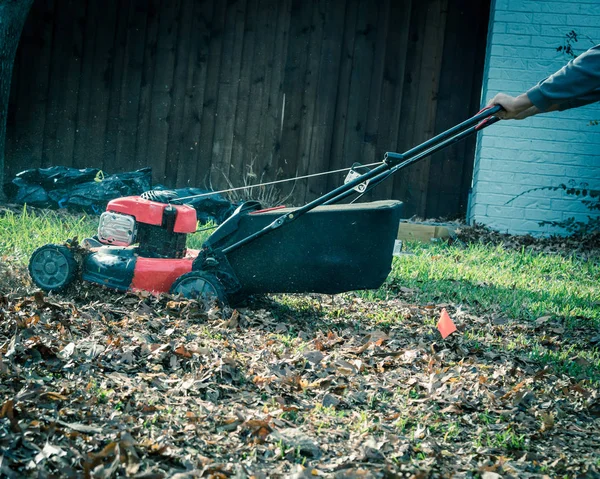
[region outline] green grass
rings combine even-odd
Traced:
[[[0,212],[0,257],[9,256],[23,263],[27,262],[30,255],[38,247],[49,243],[62,244],[67,240],[76,237],[80,240],[96,235],[99,217],[95,216],[72,214],[63,211],[41,210],[33,210],[23,207],[22,211],[17,214],[10,211]],[[188,248],[199,248],[212,231],[205,231],[200,233],[189,235],[188,240]],[[213,225],[200,226],[200,229],[208,228]]]
[[[394,259],[392,271],[385,285],[378,292],[365,295],[382,297],[395,293],[402,287],[414,289],[417,301],[422,303],[433,302],[448,302],[473,306],[478,312],[487,312],[514,319],[531,320],[547,315],[565,319],[568,325],[584,321],[600,324],[600,263],[599,259],[584,261],[576,258],[553,254],[508,250],[498,246],[475,244],[461,247],[444,244],[410,244],[409,248],[413,255],[406,255]]]
[[[73,215],[55,211],[33,212],[25,207],[19,215],[7,210],[0,218],[0,256],[10,256],[25,264],[32,252],[38,247],[48,243],[62,244],[68,239],[76,237],[80,239],[92,236],[96,233],[98,218],[84,215]]]

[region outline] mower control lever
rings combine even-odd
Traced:
[[[350,170],[349,170],[347,175],[344,181],[344,185],[345,184],[361,176],[366,172],[371,171],[367,168],[358,163],[354,163]],[[365,181],[354,187],[353,190],[359,193],[362,193],[366,191],[370,180],[365,180]],[[367,171],[361,173],[357,170],[360,168]]]

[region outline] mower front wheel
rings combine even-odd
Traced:
[[[47,244],[35,250],[30,259],[28,269],[33,282],[40,288],[45,291],[60,291],[67,287],[75,278],[78,268],[77,262],[71,250],[65,246],[52,244]]]
[[[180,295],[187,299],[201,300],[207,303],[211,303],[216,301],[222,304],[227,304],[227,298],[223,287],[215,275],[202,271],[192,271],[182,275],[176,279],[170,289],[170,293],[176,295]]]

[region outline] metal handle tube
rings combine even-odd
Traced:
[[[373,188],[380,183],[399,170],[460,141],[470,135],[500,120],[498,117],[490,117],[475,125],[441,142],[427,150],[420,153],[396,165],[387,171],[385,171],[372,178],[369,186],[369,190]],[[326,205],[334,204],[352,195],[356,192],[352,189],[344,192],[324,203]],[[386,157],[389,155],[399,155],[396,153],[386,153]],[[360,194],[362,195],[367,192],[366,191]]]
[[[481,122],[497,113],[503,109],[500,105],[493,105],[495,106],[485,108],[472,117],[453,127],[424,142],[405,152],[402,155],[405,159],[410,158],[440,143],[462,131],[473,126],[477,126]],[[394,156],[399,154],[393,153]]]

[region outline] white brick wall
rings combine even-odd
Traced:
[[[478,141],[468,219],[504,232],[519,234],[530,233],[540,235],[565,232],[548,226],[538,226],[540,221],[560,221],[573,216],[581,220],[593,214],[576,198],[561,191],[536,190],[514,198],[532,188],[557,186],[570,180],[587,183],[592,189],[600,189],[600,126],[589,126],[590,120],[600,120],[600,102],[587,107],[561,112],[538,115],[522,121],[507,121],[498,123],[481,132]],[[564,43],[565,35],[573,29],[580,39],[573,46],[577,54],[600,42],[600,0],[492,0],[486,64],[484,76],[482,105],[500,91],[517,96],[524,92],[541,80],[562,67],[568,61],[567,57],[555,50]]]

